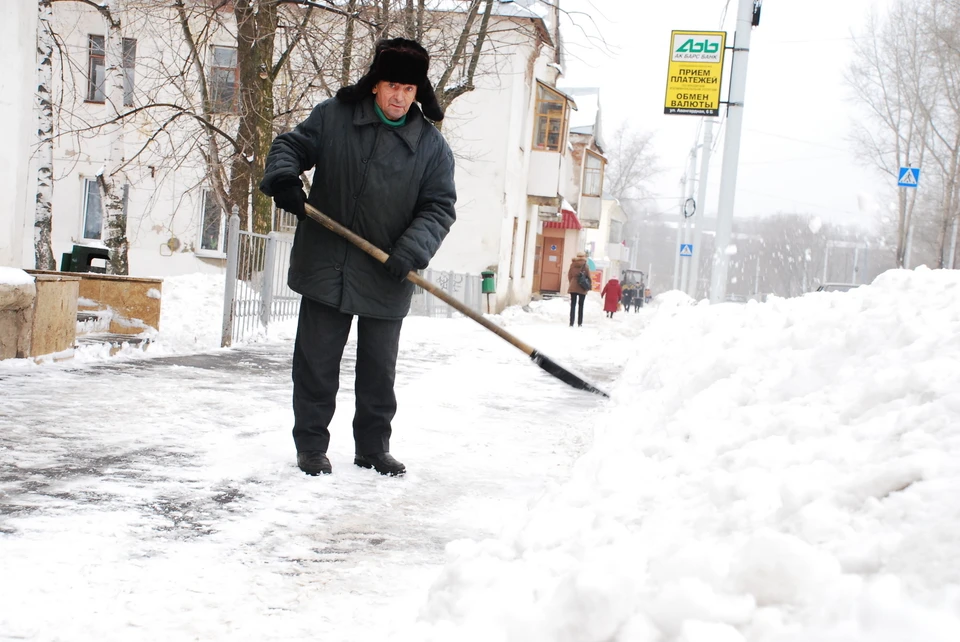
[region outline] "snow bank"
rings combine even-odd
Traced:
[[[960,273],[922,269],[884,273],[873,285],[844,293],[819,293],[761,304],[708,306],[669,301],[652,313],[632,345],[634,351],[606,415],[598,418],[594,447],[577,462],[570,481],[546,491],[514,528],[495,540],[457,542],[448,546],[448,562],[433,586],[411,639],[498,642],[572,642],[897,641],[951,642],[960,639],[960,492]]]
[[[23,270],[18,268],[13,268],[4,266],[0,266],[0,284],[5,285],[13,285],[13,286],[30,284],[35,282],[34,277]]]

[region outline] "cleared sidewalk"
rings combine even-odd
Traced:
[[[493,536],[551,481],[562,478],[592,434],[589,415],[603,403],[602,398],[568,388],[527,362],[521,353],[466,321],[416,320],[405,331],[398,368],[399,413],[394,426],[393,451],[411,470],[403,479],[385,478],[352,465],[352,369],[355,344],[348,343],[330,454],[335,473],[330,477],[310,478],[296,470],[290,427],[290,342],[250,346],[204,354],[127,360],[80,367],[52,367],[0,373],[0,604],[0,639],[76,640],[289,639],[361,640],[402,630],[412,622],[451,540]],[[618,365],[578,363],[578,370],[602,386],[611,382]]]

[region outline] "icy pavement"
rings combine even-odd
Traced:
[[[533,366],[522,353],[466,320],[408,319],[402,339],[397,388],[400,410],[394,425],[393,452],[411,471],[402,479],[386,478],[352,465],[353,340],[347,347],[330,452],[335,474],[320,478],[306,477],[295,467],[290,404],[290,341],[204,353],[0,371],[0,640],[367,640],[410,626],[444,560],[444,546],[454,539],[492,537],[553,481],[562,479],[591,438],[590,416],[605,402],[599,397],[570,389]],[[604,388],[622,365],[605,350],[579,346],[573,331],[552,321],[544,328],[528,327],[526,339],[561,361],[576,357],[577,371]]]

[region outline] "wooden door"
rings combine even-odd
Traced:
[[[543,236],[537,233],[535,241],[535,252],[533,272],[532,291],[535,292],[539,292],[541,283],[541,264],[542,256]]]
[[[561,288],[561,281],[563,270],[563,257],[564,239],[561,237],[548,237],[543,239],[543,259],[541,265],[541,291],[559,292]]]

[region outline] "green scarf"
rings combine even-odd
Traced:
[[[379,106],[375,101],[374,104],[375,111],[380,120],[386,125],[393,127],[399,127],[405,124],[406,119],[407,115],[405,114],[401,119],[394,121],[387,118]]]

